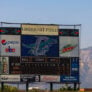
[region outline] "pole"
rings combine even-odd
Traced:
[[[52,92],[53,90],[53,83],[51,81],[50,86],[50,91]]]
[[[80,90],[80,82],[78,85],[78,90]]]
[[[4,90],[4,82],[1,82],[1,92],[5,91]]]
[[[28,88],[29,84],[27,80],[26,85],[26,92],[28,92]]]
[[[77,84],[75,82],[74,84],[74,90],[76,90],[76,88]]]

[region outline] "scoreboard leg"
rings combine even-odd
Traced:
[[[26,92],[28,92],[28,90],[29,84],[27,80],[26,85]]]
[[[1,82],[1,92],[4,92],[4,82]]]
[[[77,84],[78,83],[74,83],[74,90],[76,90]]]
[[[54,83],[50,82],[50,91],[52,92],[53,90],[53,84]]]

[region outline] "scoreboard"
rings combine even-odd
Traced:
[[[59,28],[59,26],[57,25],[39,25],[23,24],[22,23],[21,28],[11,27],[1,27],[0,30],[0,73],[3,79],[3,75],[5,78],[5,76],[11,78],[11,81],[14,81],[12,76],[16,75],[15,76],[14,78],[18,80],[19,81],[24,80],[20,78],[27,78],[28,76],[29,81],[32,76],[30,75],[39,75],[42,77],[39,77],[41,81],[46,81],[45,78],[50,82],[49,78],[56,82],[65,82],[63,83],[70,82],[79,82],[79,29],[75,29]],[[1,80],[1,81],[5,81],[5,80]],[[33,79],[31,80],[34,80],[34,76]],[[7,81],[8,81],[8,79],[6,80]]]

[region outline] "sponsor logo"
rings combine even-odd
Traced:
[[[3,40],[1,41],[2,45],[6,45],[6,40]]]
[[[15,48],[11,48],[9,45],[8,48],[5,49],[5,52],[15,52]]]
[[[60,82],[60,76],[52,76],[54,75],[50,76],[48,75],[45,75],[41,76],[41,81],[46,82]]]
[[[1,41],[2,45],[14,44],[19,44],[19,42],[17,41],[7,41],[4,39]]]
[[[72,50],[76,48],[77,45],[75,45],[69,44],[65,46],[60,50],[61,54],[72,51]]]
[[[1,81],[5,81],[3,82],[7,81],[11,82],[15,81],[13,82],[17,81],[20,81],[20,76],[18,75],[1,75]]]

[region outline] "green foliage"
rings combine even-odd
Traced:
[[[8,85],[4,85],[4,92],[18,92],[18,89],[15,87],[13,87]],[[0,87],[0,92],[1,92],[1,88]]]
[[[71,86],[66,85],[64,86],[58,90],[54,90],[53,92],[79,92],[78,89],[75,91],[74,90]],[[13,87],[8,85],[4,85],[4,92],[19,92],[19,90],[15,87]],[[29,92],[49,92],[51,91],[38,89],[33,89],[28,91]],[[1,88],[0,87],[0,92],[1,92]],[[66,86],[67,86],[67,87],[66,88]]]

